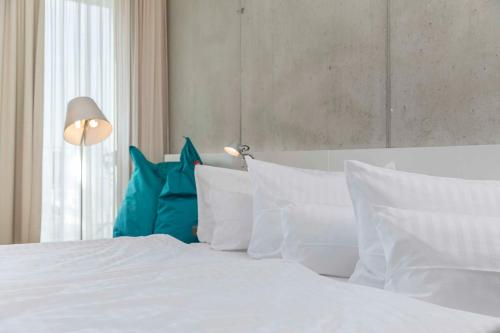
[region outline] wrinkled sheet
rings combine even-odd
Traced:
[[[157,235],[141,238],[125,238],[91,241],[0,246],[0,332],[354,332],[358,333],[367,332],[500,332],[500,319],[458,311],[411,299],[385,291],[346,283],[320,276],[297,264],[278,259],[254,260],[241,253],[215,252],[199,245],[186,245],[168,236]]]

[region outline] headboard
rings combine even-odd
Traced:
[[[500,180],[500,145],[476,145],[474,146],[426,147],[408,148],[388,148],[339,150],[297,151],[267,152],[251,152],[256,159],[297,167],[304,168],[338,171],[343,170],[343,164],[345,160],[357,160],[381,166],[394,161],[398,170],[410,171],[432,175],[454,177],[470,179],[493,179]],[[214,153],[200,154],[204,164],[237,169],[242,168],[242,160],[223,153]],[[179,154],[165,155],[165,161],[179,161]]]

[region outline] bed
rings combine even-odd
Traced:
[[[0,261],[2,265],[2,282],[0,286],[0,332],[285,332],[494,332],[500,328],[500,321],[493,318],[449,309],[414,300],[377,289],[349,284],[320,276],[302,266],[279,259],[252,260],[242,253],[212,251],[202,244],[186,245],[168,236],[157,235],[148,237],[57,243],[2,246],[0,250]]]
[[[500,332],[500,318],[454,309],[425,302],[389,291],[350,283],[346,279],[324,276],[296,262],[280,258],[253,259],[244,251],[216,251],[205,243],[185,244],[165,234],[143,237],[122,237],[114,239],[0,246],[0,332],[322,332]],[[474,147],[454,147],[305,152],[255,153],[257,158],[299,167],[328,170],[340,170],[345,159],[363,160],[379,166],[394,161],[401,168],[430,174],[483,179],[500,179],[500,169],[491,166],[500,163],[500,146],[478,146]],[[239,169],[239,162],[221,154],[205,154],[201,157],[210,164]],[[167,155],[166,160],[175,160],[179,156]]]

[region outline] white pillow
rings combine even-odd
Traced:
[[[253,204],[253,226],[251,240],[247,251],[250,256],[255,258],[274,257],[280,257],[283,238],[283,232],[281,226],[281,210],[292,203],[301,204],[316,204],[352,206],[343,172],[332,172],[302,169],[279,165],[247,158],[248,169],[254,189]]]
[[[203,165],[197,165],[195,168],[195,178],[197,190],[198,222],[197,235],[200,242],[211,242],[215,224],[215,220],[213,210],[213,202],[211,201],[210,192],[212,190],[226,191],[232,193],[252,194],[252,187],[249,173],[244,171],[221,168]]]
[[[320,274],[342,277],[350,277],[354,270],[358,257],[357,234],[353,208],[348,206],[302,205],[300,206],[287,206],[282,213],[282,222],[284,234],[284,239],[281,253],[284,259],[298,262]]]
[[[376,167],[356,161],[346,161],[345,166],[346,175],[354,206],[358,228],[358,238],[360,259],[350,280],[351,282],[369,285],[382,288],[384,284],[384,278],[386,267],[383,249],[375,226],[374,215],[372,207],[376,205],[410,209],[449,213],[477,215],[500,217],[500,181],[478,181],[428,176]]]
[[[210,192],[210,198],[213,215],[215,219],[215,224],[212,236],[211,247],[217,250],[247,250],[252,230],[252,225],[253,221],[252,214],[253,204],[252,195],[248,193],[242,193],[212,189]]]
[[[500,218],[485,217],[466,215],[455,215],[386,208],[377,208],[377,229],[383,245],[387,262],[385,289],[444,306],[494,316],[500,316]]]

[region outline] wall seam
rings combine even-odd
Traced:
[[[239,90],[240,94],[239,99],[239,144],[243,144],[242,139],[243,141],[242,125],[243,121],[242,116],[243,118],[242,98],[243,92],[243,44],[242,27],[242,23],[244,11],[243,2],[245,0],[240,0],[239,3],[239,30],[240,48],[240,52],[239,56],[240,62],[240,75],[239,80],[240,85]]]
[[[391,87],[392,89],[391,74],[391,21],[390,10],[391,4],[390,0],[386,0],[386,5],[386,67],[386,108],[385,112],[386,120],[386,148],[392,148],[391,126],[392,128],[392,94]]]
[[[170,22],[169,18],[171,5],[169,0],[167,0],[167,12],[166,17],[167,21],[166,26],[167,24],[167,34],[166,32],[167,38],[166,44],[167,52],[166,50],[167,56],[167,111],[168,115],[167,130],[168,131],[167,136],[168,140],[165,154],[170,154],[172,151],[172,141],[171,118],[171,109],[172,111],[171,104],[171,70],[170,72],[171,64],[171,55],[170,50],[171,30],[169,26],[169,22]],[[132,21],[132,13],[130,13],[130,21]]]

